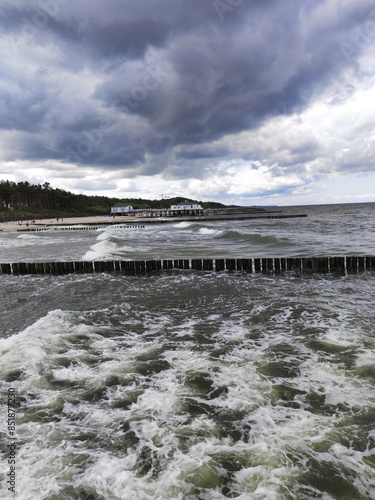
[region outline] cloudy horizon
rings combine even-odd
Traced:
[[[0,71],[0,179],[36,183],[49,182],[52,186],[78,193],[123,197],[150,198],[182,196],[239,205],[297,205],[323,203],[375,202],[375,117],[372,110],[375,99],[375,5],[371,0],[304,0],[296,2],[281,0],[80,0],[3,0],[0,15],[2,65]]]

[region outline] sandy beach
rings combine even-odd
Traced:
[[[22,224],[19,224],[18,221],[13,221],[0,223],[0,231],[16,231],[35,230],[44,227],[53,227],[53,226],[85,224],[107,224],[122,223],[126,222],[124,217],[118,217],[114,219],[108,216],[91,216],[87,217],[74,217],[61,219],[41,219],[35,220],[35,224],[30,222],[32,221],[22,220]],[[134,222],[135,218],[131,217],[131,221]]]

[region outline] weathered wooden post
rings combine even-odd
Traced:
[[[155,266],[154,261],[146,261],[146,273],[150,273],[154,271],[155,270]]]
[[[127,261],[127,265],[129,274],[133,275],[137,275],[136,274],[135,262],[133,261]]]
[[[104,265],[103,261],[94,261],[94,269],[96,273],[100,273],[104,272]]]
[[[213,270],[213,260],[211,259],[203,259],[203,270]]]
[[[62,274],[63,274],[63,269],[62,262],[57,261],[57,262],[54,263],[55,269],[55,274],[59,275]]]
[[[226,270],[231,271],[235,271],[236,269],[236,260],[234,259],[226,259]]]
[[[331,272],[340,273],[344,273],[345,271],[345,257],[330,257],[329,260],[329,264],[330,270]]]
[[[134,275],[135,274],[134,263],[133,261],[122,261],[121,264],[121,270],[122,274],[130,275]]]
[[[163,259],[163,269],[169,269],[167,270],[173,269],[173,260],[169,259],[165,259],[164,261]]]
[[[365,258],[361,256],[362,257],[358,257],[358,270],[360,271],[364,271],[365,269]]]
[[[56,274],[63,275],[61,274],[65,274],[64,263],[59,261],[60,262],[56,262],[56,268],[55,266],[56,272]]]
[[[346,256],[346,269],[348,273],[356,273],[358,265],[357,267],[358,262],[357,261],[357,257],[352,256],[348,256],[347,258]]]
[[[252,271],[252,259],[237,259],[237,270],[241,270],[244,271],[251,273]]]
[[[64,272],[64,274],[69,274],[74,272],[74,267],[73,262],[69,261],[71,262],[67,261],[69,262],[63,262]]]
[[[274,261],[274,267],[275,273],[280,273],[281,269],[281,265],[280,258],[275,258]]]
[[[13,275],[20,274],[19,265],[19,263],[12,263],[12,273]]]
[[[44,273],[47,274],[53,274],[54,268],[54,267],[52,262],[44,262],[43,265],[44,269]]]
[[[20,274],[24,274],[22,275],[28,274],[27,271],[26,263],[22,262],[23,263],[19,263],[19,270]]]
[[[86,273],[93,273],[94,271],[94,262],[90,261],[84,261],[83,264],[83,272]]]
[[[310,273],[314,271],[313,264],[313,260],[310,256],[309,258],[303,258],[302,261],[303,271],[307,273]]]
[[[82,261],[75,261],[74,264],[74,269],[75,273],[82,273],[84,270],[84,266]]]
[[[200,259],[192,259],[191,263],[192,267],[192,269],[197,270],[202,270],[202,260]]]
[[[4,274],[12,274],[11,264],[9,263],[4,263],[2,264],[1,265],[1,273]]]
[[[224,271],[225,267],[225,263],[224,259],[216,259],[215,262],[215,270],[219,272],[220,271]]]
[[[45,274],[44,264],[40,262],[36,262],[35,264],[35,268],[36,274]]]
[[[289,260],[288,258],[289,263],[288,267],[291,271],[299,273],[301,272],[302,263],[301,258],[290,258]]]
[[[112,261],[104,261],[104,272],[114,273],[114,262]]]
[[[47,264],[47,265],[49,269],[49,274],[55,275],[56,273],[57,275],[56,268],[56,263],[51,261],[50,260]]]
[[[145,261],[136,261],[134,262],[135,268],[135,272],[137,275],[140,274],[145,274],[146,270],[145,265]]]
[[[302,267],[304,272],[315,272],[324,273],[328,272],[329,261],[328,257],[317,257],[319,258],[314,257],[310,258],[302,258]]]
[[[254,260],[254,264],[255,272],[260,272],[261,270],[261,262],[260,258],[255,258]]]
[[[246,272],[251,273],[252,273],[253,269],[252,259],[250,258],[248,258],[243,260],[243,268]]]
[[[26,274],[35,274],[36,272],[36,266],[34,262],[27,262],[26,265]]]

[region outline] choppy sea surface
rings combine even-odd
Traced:
[[[349,275],[255,274],[182,270],[135,276],[110,274],[23,276],[0,275],[0,383],[1,389],[0,498],[28,500],[93,499],[109,500],[187,499],[375,499],[375,275],[372,270]],[[89,231],[47,231],[28,233],[0,233],[0,262],[130,259],[375,255],[375,203],[282,208],[282,214],[306,213],[308,218],[202,222],[175,222],[136,229],[110,227]],[[8,490],[10,442],[6,400],[10,389],[16,396],[15,494]]]

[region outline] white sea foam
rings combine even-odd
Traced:
[[[112,235],[112,231],[108,230],[110,229],[106,229],[104,230],[98,230],[99,234],[96,239],[98,241],[108,240],[110,239]]]
[[[90,250],[86,252],[82,259],[82,260],[86,260],[91,261],[112,258],[117,254],[118,249],[117,244],[109,240],[107,236],[106,238],[100,239],[99,243],[97,243],[91,246]]]
[[[189,227],[194,223],[190,222],[184,221],[182,222],[180,222],[173,225],[173,227],[178,228],[185,228]]]
[[[37,233],[27,233],[25,234],[21,234],[17,236],[17,239],[29,240],[39,240],[40,238],[39,234]]]
[[[335,294],[335,308],[322,307],[339,281],[322,285],[294,279],[212,274],[200,277],[193,273],[181,277],[173,275],[132,279],[120,277],[99,281],[98,290],[103,295],[113,293],[114,306],[86,311],[54,310],[18,334],[0,341],[2,393],[13,386],[21,403],[17,419],[17,436],[20,443],[17,456],[17,487],[25,500],[69,497],[68,486],[78,496],[101,495],[105,498],[174,499],[225,498],[231,495],[237,498],[334,498],[336,494],[319,489],[319,466],[335,470],[335,480],[350,478],[349,491],[370,498],[375,488],[370,443],[374,435],[369,420],[375,405],[371,379],[357,373],[358,368],[370,365],[373,340],[363,332],[361,315],[345,310],[346,300]],[[76,281],[83,285],[82,277],[58,278],[60,296]],[[357,288],[362,295],[362,283]]]
[[[217,229],[204,227],[199,229],[199,234],[204,235],[215,236],[219,236],[223,234],[225,232],[219,229]]]

